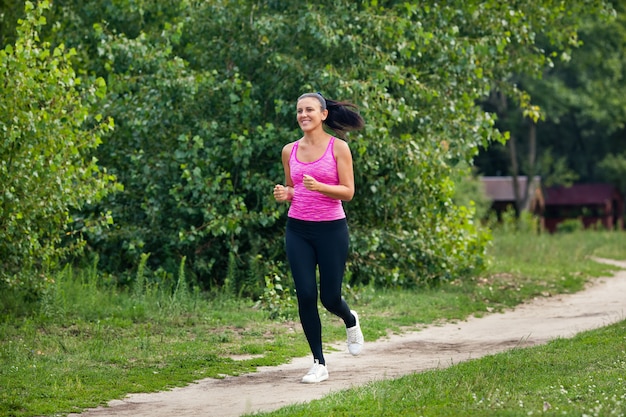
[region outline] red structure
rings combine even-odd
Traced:
[[[497,214],[498,220],[501,220],[502,214],[508,210],[514,210],[516,205],[516,200],[513,183],[513,177],[509,176],[483,176],[481,179],[486,195],[491,201],[491,209]],[[541,177],[535,176],[528,187],[528,198],[521,210],[530,212],[540,217],[544,209],[544,198],[541,187]],[[520,194],[523,195],[527,187],[527,176],[518,176],[517,178]]]
[[[545,228],[552,233],[556,231],[558,224],[568,219],[580,219],[585,228],[601,225],[608,230],[617,229],[622,230],[624,226],[624,198],[616,187],[609,184],[577,184],[570,187],[549,187],[544,190],[545,205],[544,218]]]

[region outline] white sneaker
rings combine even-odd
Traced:
[[[302,379],[302,383],[318,383],[327,380],[329,376],[326,366],[319,363],[319,362],[316,358],[314,364],[308,372]]]
[[[348,349],[351,354],[355,356],[361,352],[364,342],[364,338],[360,326],[358,315],[355,311],[351,310],[351,312],[354,316],[356,320],[356,325],[352,327],[346,329],[347,335],[347,339]]]

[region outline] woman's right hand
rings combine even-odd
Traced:
[[[276,184],[274,188],[273,193],[274,197],[277,202],[283,202],[291,200],[291,196],[289,192],[290,187],[286,187],[280,184]]]

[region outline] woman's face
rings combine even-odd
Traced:
[[[305,132],[314,130],[322,127],[322,123],[326,119],[328,112],[327,110],[322,110],[322,106],[319,100],[313,97],[305,97],[297,102],[297,120],[300,127]]]

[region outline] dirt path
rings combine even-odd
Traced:
[[[461,322],[432,327],[374,342],[366,343],[363,354],[353,358],[342,344],[337,346],[342,351],[325,354],[330,376],[329,380],[317,385],[300,384],[300,379],[310,366],[312,360],[308,357],[295,359],[290,363],[282,366],[261,368],[255,373],[221,380],[205,379],[185,387],[152,394],[131,394],[123,400],[110,401],[109,406],[90,410],[75,417],[129,416],[136,417],[204,416],[219,417],[234,417],[257,411],[270,411],[289,404],[305,402],[322,397],[331,392],[370,382],[435,368],[441,368],[463,361],[521,346],[530,346],[545,343],[552,339],[572,337],[576,333],[607,325],[626,318],[626,270],[622,270],[613,277],[595,280],[588,288],[580,293],[537,299],[504,313],[492,314],[479,319],[473,318]],[[605,261],[625,268],[626,262]],[[362,324],[367,326],[367,317],[362,317]]]

